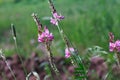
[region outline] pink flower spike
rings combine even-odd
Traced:
[[[54,14],[53,12],[53,17],[58,20],[64,19],[64,16],[60,15],[56,12]]]
[[[38,42],[45,42],[44,38],[44,34],[39,35],[38,33]]]
[[[110,42],[109,45],[109,51],[112,52],[113,52],[116,46],[115,47],[115,43]]]
[[[45,25],[44,30],[45,35],[46,34],[49,34],[49,31],[47,27]]]
[[[68,48],[70,49],[66,48],[65,51],[65,57],[68,58],[71,56],[71,52],[74,52],[74,48]]]
[[[50,21],[52,24],[57,26],[58,25],[58,21],[55,19],[51,18]]]
[[[52,41],[54,38],[53,34],[51,33],[50,32],[48,39],[49,37],[49,41]]]
[[[48,29],[46,28],[48,27],[44,27],[44,31],[40,34],[42,35],[38,35],[38,42],[48,42],[53,40],[54,38],[55,37],[51,34],[53,33],[50,33]]]
[[[120,52],[120,40],[117,40],[115,43],[116,50],[119,52]]]

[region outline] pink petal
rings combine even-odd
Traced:
[[[115,44],[116,43],[111,43],[110,41],[109,46],[109,50],[110,52],[114,51],[115,47],[116,47]]]
[[[66,48],[65,51],[65,57],[68,58],[70,57],[72,51],[73,52],[74,52],[74,48],[68,48],[70,49]],[[69,52],[69,50],[70,50],[70,51]]]
[[[58,21],[55,19],[51,18],[50,21],[53,25],[58,25]]]
[[[115,46],[118,52],[120,52],[120,40],[118,40],[115,42]]]
[[[49,34],[49,31],[47,27],[45,25],[44,30],[44,32],[47,34]]]
[[[64,19],[64,16],[60,15],[56,12],[52,14],[54,15],[53,16],[54,18],[59,20]]]

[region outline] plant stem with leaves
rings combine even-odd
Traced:
[[[5,56],[2,51],[2,48],[0,51],[0,56],[6,64],[12,75],[14,79],[15,80],[17,80],[13,71],[7,61]]]
[[[67,54],[67,58],[70,57],[71,62],[73,65],[74,67],[75,65],[75,69],[77,66],[77,70],[80,70],[78,71],[82,70],[83,71],[78,73],[80,73],[80,76],[78,77],[84,78],[82,79],[86,80],[86,72],[85,67],[81,59],[78,54],[77,50],[74,50],[72,43],[70,41],[65,34],[63,30],[59,25],[60,20],[65,19],[63,18],[65,17],[60,14],[58,14],[54,6],[52,1],[50,0],[48,0],[48,1],[50,5],[51,11],[53,16],[50,21],[52,24],[56,26],[59,31],[60,34],[66,46],[67,51],[66,49]]]
[[[54,62],[53,56],[52,52],[50,48],[51,44],[51,42],[54,38],[54,35],[53,37],[52,32],[51,34],[45,25],[44,30],[42,25],[43,24],[41,24],[39,19],[38,19],[37,15],[33,13],[32,15],[34,20],[35,21],[37,26],[38,26],[38,42],[45,44],[47,51],[48,55],[47,53],[49,61],[51,67],[54,71],[56,74],[57,75],[59,75],[59,72]]]
[[[45,43],[48,55],[49,62],[52,68],[55,72],[58,76],[59,74],[59,73],[58,69],[57,69],[55,64],[53,63],[55,63],[52,52],[51,53],[50,43],[46,43],[46,45]]]
[[[19,54],[17,43],[17,39],[16,32],[15,28],[13,24],[11,24],[12,33],[15,45],[16,51],[21,63],[22,63],[22,66],[25,74],[27,77],[27,72],[24,66],[24,64],[22,58]]]

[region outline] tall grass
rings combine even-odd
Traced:
[[[91,45],[99,45],[107,49],[107,46],[103,44],[107,43],[107,32],[111,31],[114,32],[117,37],[119,37],[118,31],[119,25],[119,21],[120,12],[118,9],[120,3],[118,0],[114,0],[104,1],[105,0],[96,1],[88,0],[90,1],[84,0],[85,1],[81,0],[76,1],[72,0],[64,0],[66,1],[60,0],[62,1],[54,1],[56,7],[64,14],[65,14],[66,18],[61,24],[62,25],[64,30],[69,33],[66,35],[69,35],[71,40],[79,47],[82,47],[83,49],[83,50]],[[36,33],[36,29],[32,26],[35,26],[34,23],[30,17],[32,12],[36,12],[40,14],[37,15],[44,17],[46,15],[50,15],[49,11],[51,11],[47,8],[44,7],[48,7],[48,4],[47,6],[46,1],[39,1],[36,3],[32,4],[22,2],[22,1],[16,4],[11,1],[11,2],[7,3],[9,2],[2,3],[0,7],[0,18],[1,16],[0,23],[0,35],[5,34],[6,30],[9,30],[9,25],[11,22],[16,24],[15,25],[19,27],[17,27],[18,35],[22,35],[20,39],[18,39],[18,43],[25,49],[26,49],[26,53],[28,53],[31,51],[27,49],[29,48],[35,50],[33,47],[30,47],[30,41],[31,39],[35,39],[37,36],[34,34],[29,34],[32,32]],[[50,25],[50,24],[47,20],[42,22],[48,25]],[[1,43],[5,40],[6,40],[6,37],[2,36],[4,39],[0,41]],[[57,31],[53,31],[57,34]],[[24,42],[22,42],[22,39],[24,39]],[[26,28],[26,31],[23,30]],[[27,37],[25,36],[23,35],[27,35]],[[48,13],[45,12],[48,11]]]

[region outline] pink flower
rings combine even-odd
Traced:
[[[68,58],[70,57],[72,51],[73,52],[74,52],[74,48],[66,48],[65,51],[65,57]]]
[[[114,35],[111,33],[109,33],[109,40],[110,38],[109,45],[109,51],[111,52],[115,51],[120,52],[120,40],[118,40],[114,42]]]
[[[53,15],[54,18],[58,20],[64,19],[64,16],[60,15],[56,12],[54,12]]]
[[[48,27],[44,27],[44,31],[40,34],[38,34],[38,42],[48,42],[53,40],[54,38],[55,37],[51,34],[53,33],[50,33],[48,29],[46,28]]]
[[[63,17],[65,16],[60,15],[56,12],[53,13],[53,18],[50,19],[50,21],[52,24],[57,26],[58,25],[58,21],[59,21],[65,18]]]
[[[117,40],[115,43],[116,50],[119,52],[120,52],[120,40]]]
[[[109,45],[109,50],[110,52],[114,51],[114,50],[116,46],[115,45],[115,43],[110,42]]]
[[[50,21],[52,24],[57,26],[58,25],[58,21],[55,19],[51,18]]]

